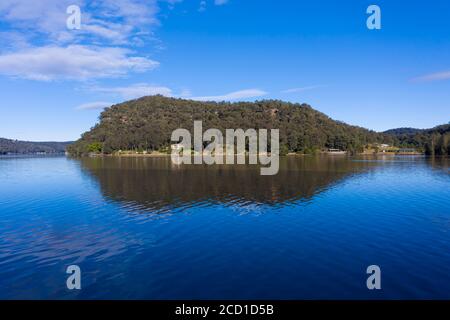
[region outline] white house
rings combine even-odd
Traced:
[[[183,145],[181,144],[172,144],[171,147],[172,151],[176,151],[178,152],[182,150],[183,149]]]

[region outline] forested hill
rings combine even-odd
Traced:
[[[400,136],[404,136],[420,134],[424,134],[428,135],[433,134],[442,134],[449,133],[450,131],[450,123],[448,124],[440,125],[430,129],[425,129],[407,128],[403,128],[391,129],[383,132],[386,134],[394,135],[400,137]]]
[[[450,155],[450,123],[448,124],[442,125],[429,129],[400,128],[396,129],[392,129],[384,132],[384,134],[387,134],[393,137],[395,143],[401,146],[407,146],[416,148],[422,150],[427,154],[432,155]]]
[[[22,141],[0,138],[0,155],[5,154],[33,154],[42,153],[51,154],[64,153],[67,147],[71,142],[36,142]]]
[[[398,136],[403,135],[409,135],[418,133],[424,130],[420,129],[419,129],[407,127],[401,127],[403,128],[399,128],[391,129],[383,132],[386,134]]]
[[[158,150],[169,147],[172,131],[178,128],[184,128],[192,131],[194,120],[203,120],[203,129],[216,128],[225,133],[225,129],[271,128],[280,129],[280,148],[282,152],[290,151],[307,153],[326,148],[333,148],[352,151],[361,151],[366,144],[378,142],[392,143],[391,135],[386,135],[334,120],[305,104],[296,104],[273,100],[229,103],[203,102],[163,97],[158,95],[145,97],[112,106],[106,109],[101,113],[98,124],[89,131],[83,134],[79,140],[68,148],[69,152],[73,154],[84,154],[90,152],[111,153],[118,150]]]

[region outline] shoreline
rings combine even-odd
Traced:
[[[329,156],[333,157],[340,156],[338,157],[349,156],[427,156],[423,153],[359,153],[352,155],[349,153],[340,153],[318,152],[320,153],[312,154],[290,153],[284,155],[280,155],[280,157],[292,157],[315,156]],[[144,154],[140,153],[116,153],[112,154],[90,154],[86,156],[91,157],[124,157],[147,158],[171,157],[171,154],[163,153],[148,153]],[[234,156],[238,156],[238,154],[234,154]],[[193,157],[199,155],[192,155]],[[248,154],[244,155],[248,157]],[[270,153],[267,155],[270,156]]]

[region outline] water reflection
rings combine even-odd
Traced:
[[[113,158],[109,157],[99,158],[84,158],[79,160],[83,169],[97,180],[104,196],[115,201],[126,203],[128,208],[131,202],[135,208],[160,212],[184,207],[213,204],[230,205],[287,205],[300,201],[308,201],[315,195],[351,175],[367,171],[380,164],[369,161],[350,161],[345,157],[306,157],[283,157],[280,161],[280,172],[274,176],[261,176],[259,166],[249,165],[183,165],[179,166],[173,165],[169,157],[151,158],[131,157]]]
[[[450,158],[446,157],[427,157],[426,160],[427,163],[432,169],[440,171],[443,171],[447,173],[450,173]]]
[[[279,175],[262,177],[257,166],[173,166],[169,158],[34,158],[0,159],[0,298],[13,299],[60,298],[77,299],[340,299],[449,299],[450,277],[448,270],[450,263],[450,191],[449,158],[440,158],[379,156],[363,158],[331,157],[288,157],[281,160]],[[381,265],[385,290],[375,293],[366,289],[366,267],[372,264]],[[66,266],[78,263],[83,271],[82,290],[74,292],[66,289]],[[174,213],[193,206],[183,214],[151,214],[166,211]]]

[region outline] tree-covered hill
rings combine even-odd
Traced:
[[[271,128],[280,129],[280,150],[287,151],[308,153],[327,148],[333,148],[351,151],[361,151],[366,144],[380,142],[391,142],[391,136],[382,134],[359,127],[350,125],[334,120],[305,104],[296,104],[273,100],[268,100],[253,102],[238,102],[234,103],[222,102],[201,102],[189,100],[170,98],[157,95],[145,97],[115,105],[105,109],[100,116],[99,123],[68,148],[70,153],[78,155],[96,151],[106,153],[110,153],[120,150],[158,150],[169,147],[172,131],[178,128],[184,128],[193,132],[193,120],[203,120],[203,129],[216,128],[225,133],[225,129]]]
[[[427,154],[432,155],[450,155],[450,124],[445,124],[429,129],[423,129],[403,128],[393,129],[383,132],[393,137],[396,144],[400,146],[413,147],[422,150]]]
[[[383,133],[393,135],[399,136],[402,135],[408,135],[415,134],[423,130],[421,129],[419,129],[407,127],[404,127],[400,128],[390,129],[383,132]]]
[[[67,147],[71,142],[35,142],[23,141],[0,138],[0,154],[33,154],[42,153],[51,154],[64,153]]]
[[[112,153],[119,150],[159,150],[169,147],[171,143],[170,139],[172,131],[178,128],[185,128],[193,133],[193,121],[203,120],[203,129],[216,128],[223,132],[227,129],[270,128],[280,129],[280,148],[282,152],[312,153],[316,151],[331,148],[355,152],[362,151],[367,144],[384,143],[400,147],[411,147],[429,154],[445,155],[450,154],[450,124],[440,126],[430,129],[401,128],[393,129],[380,133],[334,120],[306,104],[297,104],[274,100],[266,100],[254,102],[238,102],[234,103],[222,102],[203,102],[165,97],[158,95],[145,97],[115,105],[105,109],[101,114],[98,123],[73,144],[68,147],[68,151],[75,156],[93,152]]]

